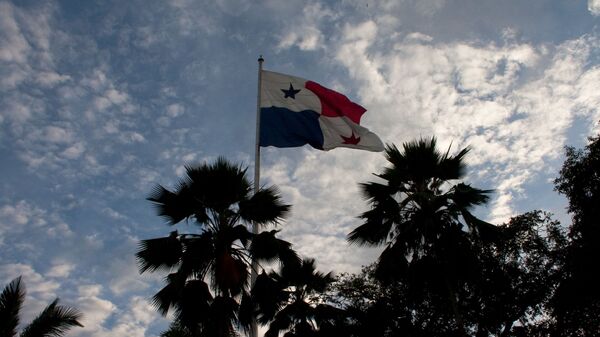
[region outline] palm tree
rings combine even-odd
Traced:
[[[83,315],[78,310],[69,307],[58,305],[59,299],[57,298],[46,307],[31,323],[24,327],[19,335],[21,337],[56,337],[64,335],[69,329],[75,326],[84,327],[79,321]],[[20,320],[19,314],[25,297],[25,288],[20,276],[10,282],[3,290],[0,296],[0,336],[5,337],[12,337],[17,336],[17,330]]]
[[[245,176],[246,170],[219,158],[215,163],[186,167],[186,175],[172,191],[159,184],[148,199],[156,205],[159,215],[164,217],[170,225],[192,222],[197,228],[197,233],[181,234],[175,230],[165,237],[141,241],[137,257],[141,273],[161,269],[170,272],[166,278],[166,286],[153,296],[152,302],[161,314],[165,315],[174,308],[177,322],[194,336],[235,336],[237,327],[248,328],[252,320],[253,308],[249,301],[248,287],[252,260],[261,263],[279,261],[283,264],[298,263],[299,259],[289,243],[276,238],[277,230],[265,231],[256,234],[248,230],[247,225],[251,223],[261,229],[279,224],[291,207],[282,203],[280,195],[274,187],[260,189],[256,194],[252,194],[251,185]]]
[[[189,332],[190,331],[183,326],[178,322],[176,321],[171,323],[168,329],[160,334],[160,337],[193,337],[193,335]]]
[[[284,336],[289,337],[299,337],[318,336],[322,333],[331,335],[332,331],[343,316],[343,311],[322,302],[321,296],[331,283],[335,280],[331,272],[326,274],[316,271],[314,259],[305,259],[299,264],[284,265],[280,272],[261,273],[258,277],[252,291],[252,296],[258,309],[258,321],[262,324],[269,324],[269,328],[264,337],[277,337],[281,331],[287,331]]]
[[[464,335],[464,324],[458,311],[457,294],[459,285],[465,278],[474,273],[473,268],[477,263],[473,256],[472,240],[489,239],[496,233],[494,226],[476,218],[470,211],[473,206],[487,203],[489,190],[476,189],[462,182],[451,184],[465,176],[464,156],[470,151],[466,147],[453,156],[436,150],[436,139],[432,137],[404,143],[401,151],[394,145],[386,145],[385,156],[391,166],[385,168],[381,174],[377,174],[384,182],[372,182],[361,184],[362,191],[371,208],[359,217],[365,221],[347,236],[351,243],[385,247],[378,260],[376,275],[380,280],[393,280],[400,279],[416,287],[426,286],[446,292],[456,319],[456,329]]]

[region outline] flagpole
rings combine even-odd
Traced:
[[[255,157],[254,180],[254,192],[255,194],[259,191],[260,169],[260,114],[261,94],[262,72],[262,68],[264,60],[261,54],[258,60],[259,67],[258,72],[257,104],[256,111],[256,126],[255,149]],[[256,235],[257,232],[257,228],[253,224],[253,230]]]
[[[261,93],[262,75],[262,68],[264,60],[261,54],[258,59],[258,75],[257,96],[256,119],[255,155],[254,178],[254,194],[256,194],[260,187],[260,116]],[[257,270],[258,266],[255,260],[253,258],[251,266],[251,287],[253,286],[257,277]],[[250,329],[249,337],[258,337],[258,326],[255,318],[253,318]],[[257,224],[253,222],[252,225],[252,230],[253,234],[258,234]]]

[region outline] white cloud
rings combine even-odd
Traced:
[[[109,287],[112,293],[119,296],[132,292],[138,292],[143,291],[149,288],[149,284],[145,282],[144,277],[140,276],[138,272],[136,262],[133,253],[135,250],[133,243],[130,250],[132,253],[112,263],[110,267],[111,273],[114,276],[110,282]]]
[[[57,84],[59,84],[71,80],[71,77],[67,75],[61,75],[55,72],[48,71],[44,71],[37,74],[36,82],[37,82],[43,86],[47,87],[51,87]]]
[[[12,121],[20,130],[21,124],[29,120],[32,116],[32,109],[24,103],[16,101],[7,102],[7,104],[3,108],[1,113],[6,116],[8,120]]]
[[[128,100],[128,96],[127,94],[117,90],[113,88],[109,88],[105,93],[105,97],[112,103],[117,105],[122,104]]]
[[[96,333],[103,331],[103,326],[107,319],[117,311],[117,306],[109,300],[100,297],[102,294],[103,287],[98,284],[85,284],[78,287],[78,291],[79,295],[75,302],[75,307],[85,314],[81,322],[84,326],[83,328],[79,328],[71,330],[71,334],[75,336],[92,336]]]
[[[96,92],[98,92],[104,88],[107,84],[108,81],[105,72],[99,69],[95,69],[91,75],[82,79],[81,81],[81,85],[88,87]]]
[[[353,25],[345,25],[335,39],[341,43],[330,48],[336,60],[345,67],[357,85],[361,103],[369,109],[361,122],[382,137],[384,141],[399,144],[420,136],[438,135],[441,147],[446,148],[452,141],[455,148],[471,145],[473,149],[468,158],[471,176],[488,183],[483,188],[497,189],[491,202],[488,219],[500,223],[516,213],[516,207],[526,198],[525,184],[549,172],[547,163],[561,156],[566,134],[575,117],[597,118],[600,94],[597,88],[600,72],[597,67],[586,67],[590,52],[598,43],[593,36],[585,36],[554,47],[509,41],[502,45],[460,42],[437,43],[426,35],[416,32],[406,35],[391,35],[377,24],[378,18]],[[344,237],[361,222],[356,218],[367,206],[358,193],[356,183],[375,179],[367,173],[379,172],[385,163],[380,155],[337,150],[325,154],[302,150],[301,161],[291,161],[267,150],[264,157],[277,157],[277,161],[263,163],[263,180],[277,184],[294,209],[289,223],[283,226],[282,235],[295,244],[302,254],[318,258],[324,269],[359,271],[360,265],[374,261],[378,251],[348,247]],[[381,44],[391,44],[394,48],[381,48]]]
[[[280,43],[278,47],[283,49],[288,48],[295,45],[301,50],[308,51],[316,50],[317,48],[322,47],[322,40],[323,38],[321,33],[318,28],[312,27],[307,27],[300,33],[293,31],[289,32],[281,38]]]
[[[104,208],[102,212],[109,217],[116,220],[122,220],[127,219],[127,217],[111,208],[107,207],[105,208]]]
[[[115,306],[111,306],[112,312],[119,315],[115,323],[110,326],[106,326],[99,324],[105,320],[106,316],[100,316],[105,319],[101,321],[97,318],[95,320],[97,324],[90,328],[73,330],[72,336],[82,336],[105,337],[120,336],[145,337],[149,325],[160,321],[164,322],[166,320],[159,316],[156,312],[149,304],[147,300],[138,296],[134,296],[129,299],[127,306],[123,308],[118,308]],[[101,314],[107,314],[109,310],[105,310]]]
[[[45,127],[41,136],[41,140],[48,142],[55,143],[67,143],[71,142],[72,138],[73,138],[69,131],[63,128],[55,126],[49,126]]]
[[[23,238],[22,234],[31,231],[39,233],[45,233],[46,237],[59,238],[65,238],[70,237],[73,233],[68,224],[63,221],[59,215],[54,212],[49,212],[25,200],[21,200],[13,204],[6,204],[0,207],[0,246],[5,243],[6,239],[10,238],[11,244],[27,243],[29,241]],[[29,247],[25,244],[24,248]]]
[[[53,63],[49,52],[50,42],[50,33],[49,20],[52,10],[51,6],[43,6],[30,10],[25,10],[3,1],[0,5],[0,61],[2,65],[0,85],[5,89],[13,89],[28,79],[37,77],[34,68],[41,70],[41,74],[47,74],[54,73],[51,69]],[[50,84],[51,77],[41,75],[38,79],[41,83]]]
[[[415,3],[415,7],[418,13],[424,16],[429,17],[433,16],[436,13],[443,9],[446,3],[446,0],[416,0]]]
[[[47,225],[46,216],[46,212],[39,208],[32,205],[25,200],[21,200],[14,204],[6,204],[0,207],[0,239],[4,233],[19,233],[25,231],[28,226],[35,227],[33,228],[40,227]]]
[[[31,48],[26,38],[22,33],[16,18],[17,12],[11,3],[4,2],[0,2],[0,61],[9,62],[15,62],[21,64],[26,63],[28,54]]]
[[[82,155],[85,150],[85,146],[82,142],[78,142],[67,148],[62,152],[62,156],[63,156],[68,159],[76,159],[80,157]]]
[[[28,295],[34,296],[40,296],[46,299],[53,299],[59,286],[58,282],[51,280],[45,280],[42,275],[38,273],[29,265],[21,263],[15,263],[11,264],[6,264],[0,265],[0,279],[4,285],[11,280],[22,275],[22,279],[26,286]]]
[[[592,14],[596,16],[600,16],[600,0],[588,0],[588,9],[591,13]]]
[[[2,76],[0,80],[0,88],[7,90],[14,89],[26,79],[29,75],[30,68],[26,65],[23,66],[12,63],[12,64],[3,65],[3,68],[0,68],[0,73]]]
[[[142,143],[146,141],[145,137],[141,134],[137,132],[133,131],[129,132],[123,132],[119,137],[122,143],[128,144],[137,143]]]
[[[313,3],[305,6],[302,11],[302,15],[292,19],[292,24],[288,25],[290,27],[284,35],[279,39],[278,49],[286,49],[295,46],[301,50],[312,51],[326,47],[325,46],[324,36],[320,27],[334,20],[336,14],[330,9],[319,3]],[[300,29],[297,27],[303,27]]]
[[[56,264],[53,264],[51,267],[45,274],[47,277],[58,278],[65,278],[69,277],[69,276],[75,267],[75,265],[70,263],[64,262],[60,262]]]
[[[252,2],[247,0],[217,0],[216,3],[222,11],[228,14],[238,16],[247,11],[251,5]]]
[[[167,108],[167,115],[172,118],[174,118],[180,116],[184,113],[185,109],[184,108],[181,104],[173,103],[175,104],[170,104]]]
[[[83,284],[78,287],[78,296],[74,306],[84,313],[84,317],[81,321],[85,328],[72,329],[69,333],[69,336],[89,336],[98,337],[121,336],[144,337],[149,326],[158,322],[165,324],[165,319],[160,316],[149,303],[147,299],[141,296],[127,296],[122,305],[118,305],[107,299],[103,296],[104,290],[103,286],[99,284]]]
[[[359,91],[363,103],[372,110],[365,115],[365,125],[383,136],[386,141],[400,143],[419,136],[437,135],[443,145],[453,141],[456,146],[473,145],[470,162],[474,171],[491,167],[496,168],[484,177],[497,186],[482,186],[486,188],[504,187],[498,189],[491,213],[494,221],[501,221],[514,214],[514,202],[522,198],[513,194],[537,174],[545,173],[545,161],[560,157],[565,140],[564,130],[568,129],[576,115],[597,115],[600,94],[595,90],[598,76],[596,68],[587,69],[586,64],[590,49],[599,44],[594,37],[585,37],[560,44],[550,56],[546,46],[512,43],[501,46],[462,43],[434,44],[411,40],[397,41],[394,50],[373,52],[373,43],[380,37],[373,22],[367,21],[353,26],[347,25],[342,32],[342,42],[336,53],[337,60],[344,64],[360,87]]]
[[[288,150],[267,150],[264,155],[265,159],[262,171],[262,183],[275,184],[279,187],[285,201],[293,205],[290,219],[282,227],[282,237],[293,243],[302,255],[318,259],[320,270],[352,271],[357,272],[361,266],[371,263],[375,258],[375,250],[349,246],[344,237],[360,222],[355,218],[366,209],[366,205],[360,195],[357,182],[372,180],[371,172],[375,172],[384,164],[381,155],[364,151],[341,149],[328,152],[323,152],[301,149],[303,160],[291,160],[277,153]],[[268,158],[277,158],[273,163]]]
[[[2,287],[21,275],[26,292],[26,297],[21,316],[22,322],[30,322],[48,304],[57,297],[57,292],[61,285],[54,280],[45,279],[42,275],[35,271],[31,265],[20,263],[13,263],[9,264],[0,264],[0,284]]]

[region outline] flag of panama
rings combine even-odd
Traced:
[[[350,100],[345,96],[337,92],[322,86],[317,83],[293,76],[262,70],[260,113],[260,146],[291,147],[297,147],[308,144],[317,149],[328,150],[338,147],[345,147],[379,152],[383,150],[383,145],[379,137],[360,125],[360,119],[366,109]]]

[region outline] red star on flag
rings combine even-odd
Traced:
[[[340,135],[343,140],[344,140],[343,144],[348,144],[355,145],[359,143],[360,141],[360,137],[355,137],[353,131],[351,137],[345,137],[341,135]]]

